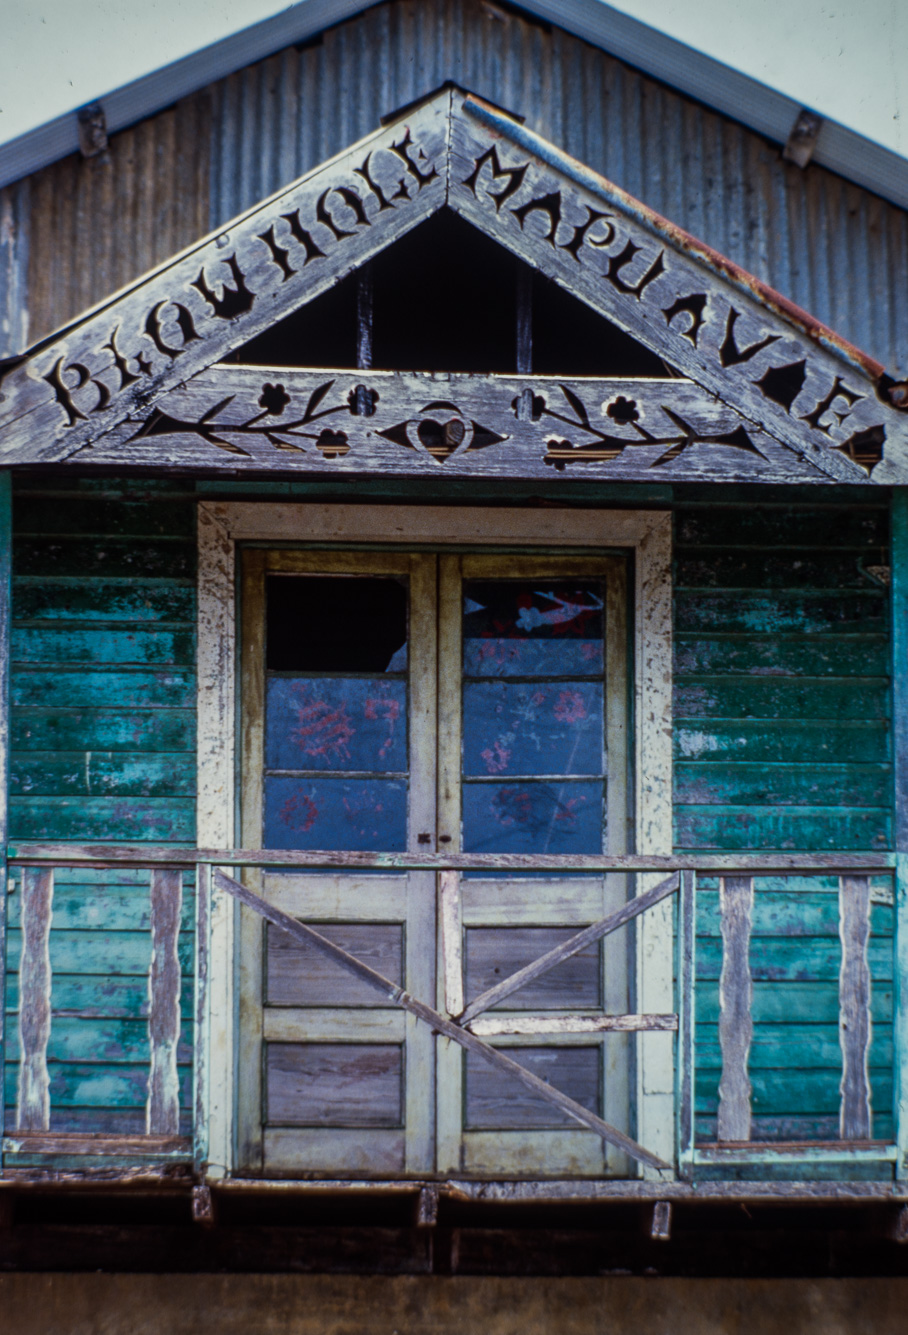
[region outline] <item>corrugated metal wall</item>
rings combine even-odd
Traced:
[[[388,0],[300,50],[292,47],[210,87],[210,104],[195,98],[115,138],[108,167],[70,158],[33,177],[29,271],[31,338],[40,335],[205,231],[218,225],[377,126],[379,118],[450,79],[527,118],[527,124],[768,282],[902,375],[908,371],[908,214],[816,166],[803,171],[781,161],[779,149],[745,129],[654,82],[571,36],[477,0]]]

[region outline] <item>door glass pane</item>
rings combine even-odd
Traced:
[[[385,577],[272,576],[267,579],[265,717],[265,756],[263,834],[266,848],[404,851],[407,837],[407,592],[403,581]]]
[[[463,608],[463,847],[466,852],[595,853],[604,850],[606,812],[604,586],[602,579],[544,580],[466,581]]]

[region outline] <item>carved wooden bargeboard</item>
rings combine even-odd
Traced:
[[[908,478],[908,418],[889,398],[884,370],[751,278],[509,118],[457,90],[445,90],[277,195],[7,368],[0,386],[0,458],[6,465],[42,463],[240,472],[507,476],[518,478],[577,476],[622,480],[897,483]],[[432,375],[258,368],[219,364],[237,349],[323,292],[443,207],[448,207],[663,358],[682,378],[595,381],[516,376]]]

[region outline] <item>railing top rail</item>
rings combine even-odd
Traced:
[[[609,872],[665,873],[679,871],[720,874],[813,873],[882,873],[894,870],[896,854],[876,851],[841,853],[705,853],[677,855],[636,854],[619,857],[589,855],[343,852],[254,849],[204,849],[162,844],[95,844],[18,842],[7,847],[7,862],[12,866],[59,866],[134,867],[169,866],[189,869],[199,864],[229,867],[268,866],[299,870],[350,871],[362,870],[395,872],[422,870],[486,871],[497,874],[508,871],[551,873],[584,872],[594,874]]]

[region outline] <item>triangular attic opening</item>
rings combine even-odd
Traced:
[[[366,314],[370,324],[371,367],[376,370],[515,374],[519,370],[517,344],[518,309],[527,316],[524,347],[532,374],[562,376],[670,378],[680,373],[668,369],[663,359],[558,285],[542,275],[446,208],[370,260],[367,273],[358,270],[229,354],[226,363],[283,367],[323,367],[353,369],[358,365],[359,322],[364,303],[358,291],[365,280],[370,290]]]

